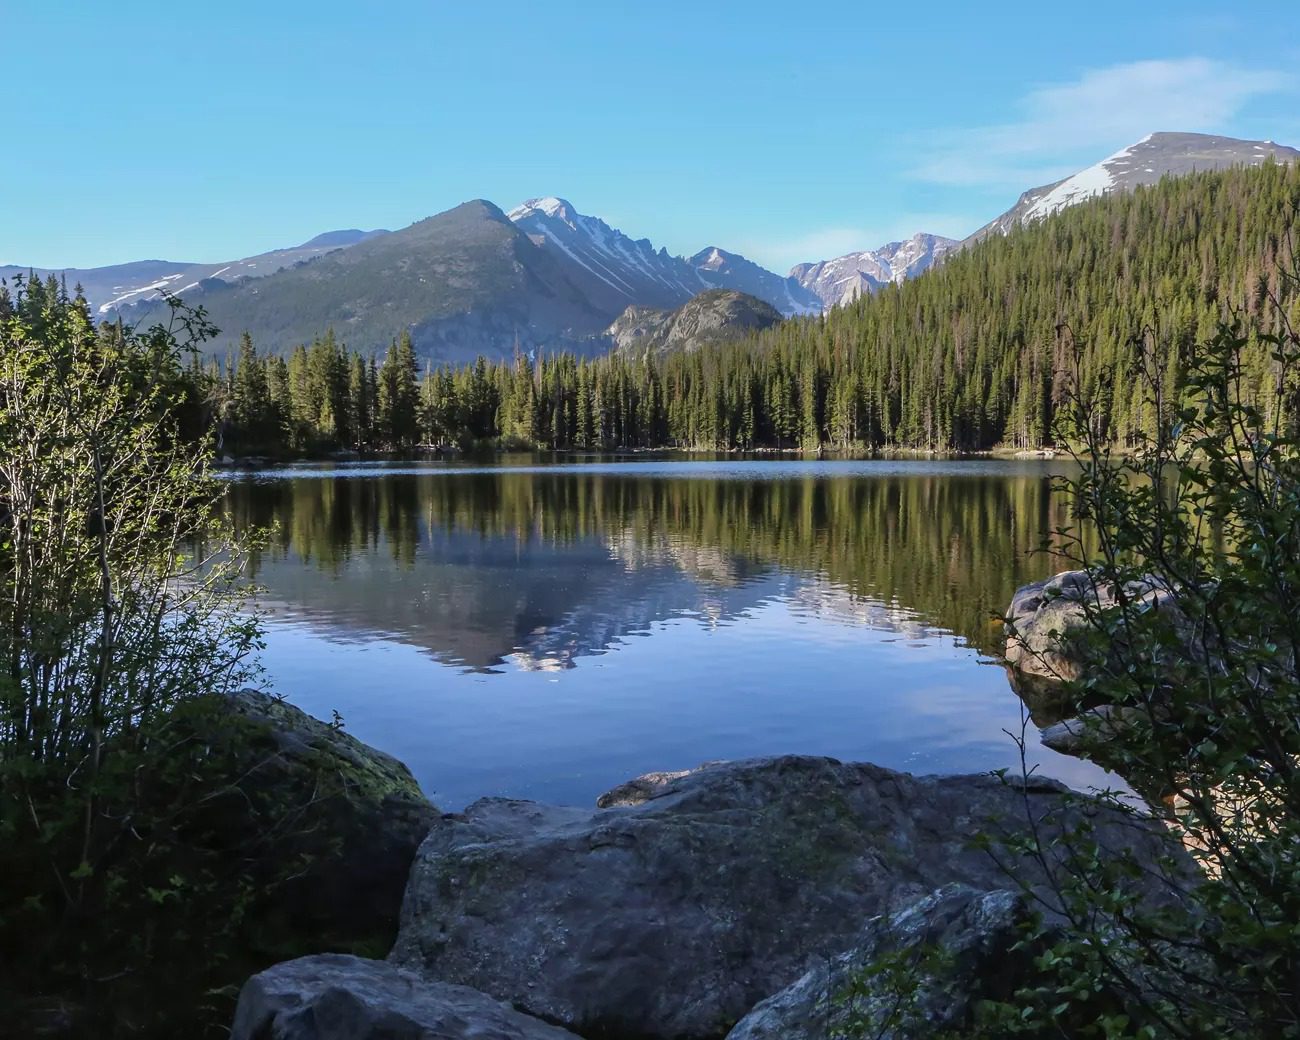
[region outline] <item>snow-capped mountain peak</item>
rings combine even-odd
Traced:
[[[555,196],[531,199],[509,211],[508,218],[536,244],[553,252],[557,258],[575,270],[575,276],[591,299],[617,313],[630,304],[668,309],[678,307],[698,293],[711,288],[733,289],[759,297],[787,315],[817,312],[821,303],[796,283],[764,269],[741,256],[712,246],[689,259],[671,255],[645,238],[634,240],[597,217],[581,214],[569,201]]]
[[[791,270],[790,276],[802,286],[818,296],[826,308],[846,303],[891,283],[900,283],[929,269],[960,243],[955,240],[926,233],[919,233],[906,240],[891,242],[876,249],[852,253],[831,260],[801,264]]]
[[[1113,190],[1123,174],[1128,172],[1133,163],[1134,154],[1151,140],[1153,135],[1149,134],[1140,141],[1116,152],[1094,165],[1060,182],[1030,206],[1022,217],[1025,222],[1041,219],[1067,207]]]
[[[507,215],[510,220],[517,223],[532,214],[537,213],[572,224],[572,215],[575,211],[571,203],[564,199],[552,196],[529,199],[510,211]]]
[[[709,247],[697,254],[694,266],[699,270],[718,271],[726,266],[727,259],[724,253],[716,247]]]
[[[1065,179],[1023,192],[1014,207],[972,235],[966,242],[972,243],[994,234],[1005,234],[1015,227],[1043,219],[1078,203],[1109,193],[1130,191],[1139,186],[1157,184],[1164,176],[1179,176],[1234,167],[1259,165],[1270,158],[1280,162],[1291,162],[1300,159],[1300,151],[1268,141],[1252,141],[1198,133],[1156,132],[1116,152],[1097,163]]]

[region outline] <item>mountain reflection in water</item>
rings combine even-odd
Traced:
[[[1052,558],[1035,553],[1044,535],[1069,519],[1045,464],[989,462],[641,463],[586,466],[296,468],[238,478],[227,501],[237,528],[273,527],[272,545],[253,562],[270,614],[267,659],[277,689],[318,715],[341,709],[351,731],[406,759],[440,799],[516,793],[582,802],[637,771],[687,767],[705,759],[784,751],[833,754],[922,771],[948,772],[1013,764],[1014,746],[1002,729],[1019,727],[1019,705],[988,658],[1000,650],[999,615],[1017,586],[1058,569]],[[1098,781],[1097,771],[1036,748],[1052,772],[1076,783]],[[423,729],[470,743],[453,754],[415,741]],[[668,710],[667,692],[690,694],[692,720]],[[521,721],[497,716],[528,688]],[[566,696],[536,685],[563,674]]]

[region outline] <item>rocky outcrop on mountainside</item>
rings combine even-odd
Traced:
[[[618,350],[639,355],[651,352],[693,351],[709,343],[731,339],[778,324],[783,319],[777,310],[762,300],[744,293],[728,290],[717,289],[699,293],[679,308],[669,311],[643,307],[628,307],[604,333]]]

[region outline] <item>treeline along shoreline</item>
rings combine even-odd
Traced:
[[[196,428],[216,419],[223,453],[238,457],[322,457],[341,452],[404,452],[423,447],[490,445],[551,450],[681,449],[719,451],[985,452],[994,449],[1035,450],[1052,445],[1060,411],[1077,395],[1088,400],[1094,435],[1124,449],[1154,432],[1160,419],[1147,388],[1155,378],[1169,414],[1180,405],[1190,348],[1239,316],[1253,329],[1240,358],[1244,399],[1267,407],[1279,398],[1291,423],[1300,412],[1300,396],[1258,336],[1300,322],[1300,297],[1288,286],[1300,205],[1300,167],[1269,162],[1260,167],[1171,178],[1128,194],[1099,198],[959,252],[925,275],[813,318],[794,318],[768,330],[690,351],[520,355],[454,367],[418,357],[405,331],[380,356],[348,348],[344,333],[331,329],[285,355],[263,354],[246,334],[237,352],[221,358],[194,356],[183,372]],[[28,284],[26,292],[58,294],[53,282]]]

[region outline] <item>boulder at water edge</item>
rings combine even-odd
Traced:
[[[950,884],[898,913],[869,920],[853,949],[817,965],[785,989],[761,1002],[728,1034],[727,1040],[818,1040],[848,1034],[853,1022],[859,1034],[881,1040],[910,1040],[942,1030],[959,1030],[968,1024],[980,999],[1008,999],[1013,993],[1029,955],[1012,951],[1029,916],[1023,898],[1010,891],[980,892],[964,886]],[[887,976],[868,969],[883,964],[886,957],[909,974],[908,982],[917,984],[904,1000]]]
[[[484,799],[434,825],[413,865],[392,962],[430,978],[469,986],[588,1037],[720,1038],[756,1004],[799,979],[812,965],[857,946],[865,921],[904,908],[945,885],[956,882],[984,891],[1044,882],[1035,864],[998,846],[999,835],[1023,834],[1031,817],[1047,847],[1064,826],[1090,814],[1101,842],[1156,847],[1158,839],[1112,811],[1073,806],[1061,785],[1045,780],[1005,783],[992,776],[916,777],[866,764],[847,765],[828,758],[790,756],[702,767],[688,774],[662,774],[616,789],[597,810],[546,806],[524,801]],[[970,841],[981,834],[992,839],[1002,864]]]
[[[252,977],[241,991],[230,1040],[522,1040],[576,1040],[573,1034],[534,1019],[471,989],[420,978],[386,963],[345,955],[327,954],[288,961]]]
[[[264,873],[277,881],[276,922],[266,922],[284,944],[386,951],[394,938],[405,885],[415,853],[438,813],[402,762],[357,740],[340,727],[317,720],[287,702],[253,689],[230,696],[205,698],[177,720],[222,759],[231,784],[222,797],[211,800],[201,821],[207,835],[229,849],[232,857],[246,857],[248,877],[257,882]]]

